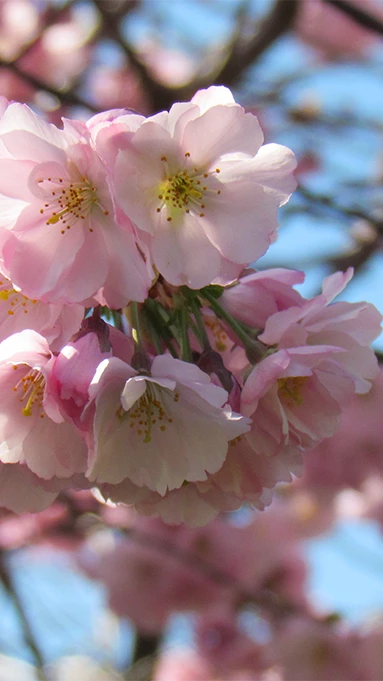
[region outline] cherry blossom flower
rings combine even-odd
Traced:
[[[340,627],[330,623],[319,622],[314,619],[302,615],[289,618],[274,636],[268,647],[270,664],[276,663],[282,665],[283,671],[283,678],[287,681],[321,681],[328,679],[339,681],[346,679],[353,679],[357,681],[365,681],[369,679],[378,678],[375,674],[376,670],[364,652],[363,637],[356,631],[343,631]]]
[[[241,670],[251,670],[254,675],[259,673],[265,668],[265,663],[262,646],[256,643],[239,625],[236,614],[222,604],[222,605],[203,616],[197,623],[197,642],[199,651],[203,657],[213,668],[226,677],[230,671],[233,675]]]
[[[184,526],[172,527],[157,519],[134,516],[130,524],[134,536],[111,542],[110,532],[102,534],[96,544],[90,539],[77,558],[79,564],[91,577],[102,581],[107,588],[109,605],[120,616],[130,618],[141,632],[152,634],[161,631],[173,611],[183,611],[206,612],[208,608],[224,602],[233,608],[237,598],[237,592],[230,584],[230,580],[235,580],[245,587],[247,577],[252,574],[253,568],[251,561],[252,552],[251,531],[248,527],[238,527],[219,519],[203,528],[191,529]],[[229,583],[218,584],[205,573],[195,568],[199,560],[205,561],[212,569],[223,570]],[[180,561],[179,556],[186,556],[189,561]],[[164,554],[164,546],[170,549]]]
[[[257,487],[252,486],[252,478],[247,487],[247,494],[242,492],[237,483],[238,474],[227,482],[229,476],[225,476],[223,483],[221,473],[230,457],[230,449],[222,469],[217,473],[212,475],[208,474],[204,482],[184,482],[181,487],[168,491],[164,496],[151,490],[146,486],[136,486],[127,478],[119,484],[99,484],[100,491],[104,499],[117,503],[133,505],[136,511],[142,515],[158,517],[167,523],[176,525],[183,523],[189,527],[200,527],[214,520],[220,513],[238,510],[246,500],[254,507],[262,510],[271,502],[272,496],[270,490],[261,488],[257,477]],[[240,469],[244,477],[247,472],[238,459],[230,458],[234,471]],[[277,482],[274,475],[271,487]]]
[[[81,418],[83,410],[89,399],[89,387],[98,366],[104,359],[113,356],[108,335],[108,328],[105,323],[105,336],[104,343],[105,347],[101,348],[100,338],[93,332],[86,333],[63,347],[61,351],[54,360],[51,373],[49,391],[59,403],[62,411],[78,428],[83,429]]]
[[[324,346],[306,346],[281,350],[267,357],[254,367],[244,386],[241,397],[241,413],[253,418],[251,431],[243,437],[260,457],[280,457],[286,448],[299,451],[310,448],[325,438],[333,435],[340,422],[341,407],[354,392],[353,380],[337,362],[338,355],[343,352],[342,348]]]
[[[126,478],[136,486],[145,486],[163,496],[169,490],[177,488],[189,481],[206,480],[207,474],[216,472],[222,465],[227,453],[229,441],[249,429],[249,420],[232,412],[229,406],[222,407],[227,401],[227,392],[212,384],[208,376],[194,365],[183,362],[166,355],[155,357],[151,370],[151,376],[139,375],[133,368],[116,358],[101,362],[89,390],[95,410],[93,429],[90,442],[91,454],[87,475],[89,480],[99,483],[120,483]]]
[[[0,399],[1,407],[0,430],[0,461],[4,464],[24,464],[38,477],[49,481],[52,477],[69,478],[75,474],[84,471],[86,464],[86,447],[83,439],[72,425],[64,421],[57,404],[46,389],[50,376],[53,359],[46,340],[35,331],[26,330],[11,336],[0,344],[0,374],[1,390]]]
[[[196,93],[190,103],[177,103],[169,110],[140,121],[137,128],[137,116],[116,117],[114,124],[116,133],[110,132],[110,144],[118,152],[114,172],[117,199],[125,212],[138,228],[152,235],[151,247],[155,266],[169,283],[199,288],[218,278],[228,261],[238,265],[246,264],[263,255],[276,235],[278,207],[287,201],[296,184],[292,174],[296,164],[291,150],[276,144],[262,146],[263,136],[256,117],[236,104],[228,88],[214,86]],[[121,134],[125,125],[126,135]]]
[[[50,491],[45,489],[43,485],[44,481],[32,472],[27,465],[15,463],[4,464],[0,462],[0,508],[6,508],[16,513],[22,513],[26,512],[36,513],[49,507],[57,497],[58,491]]]
[[[27,0],[3,0],[0,7],[0,35],[1,55],[2,59],[11,60],[18,56],[24,45],[33,40],[38,32],[40,21],[38,8]]]
[[[353,379],[356,393],[365,393],[371,389],[371,380],[378,376],[379,368],[374,352],[369,346],[381,333],[381,324],[383,317],[373,305],[365,302],[359,303],[338,302],[332,303],[333,299],[342,291],[353,275],[353,269],[349,268],[346,273],[338,272],[324,279],[322,293],[305,303],[277,312],[268,318],[264,331],[258,338],[267,345],[276,345],[280,348],[290,348],[295,346],[324,344],[344,348],[345,352],[338,354],[336,360]]]
[[[12,283],[4,275],[0,280],[0,342],[12,334],[27,329],[32,329],[44,336],[50,345],[51,351],[59,351],[65,343],[79,328],[84,315],[84,306],[75,304],[69,305],[59,303],[55,304],[44,303],[38,300],[28,298],[20,291],[14,288]]]
[[[368,394],[355,395],[348,405],[343,409],[340,427],[333,437],[320,444],[307,454],[303,478],[300,482],[305,489],[319,491],[328,495],[346,487],[360,489],[363,483],[368,477],[382,474],[383,470],[382,460],[383,424],[381,416],[383,407],[383,375],[382,370]]]
[[[131,299],[144,300],[151,280],[145,264],[136,247],[132,231],[116,224],[112,197],[110,193],[106,168],[97,154],[84,139],[85,126],[67,124],[65,131],[60,130],[40,119],[25,104],[9,104],[0,121],[0,139],[2,150],[0,156],[0,213],[2,270],[26,296],[49,302],[85,302],[102,288],[103,296],[111,307],[121,307]]]
[[[292,286],[303,282],[305,277],[303,272],[278,268],[248,274],[240,278],[239,283],[225,290],[220,300],[224,308],[236,318],[253,328],[263,329],[268,318],[277,312],[291,307],[302,305],[305,301]]]

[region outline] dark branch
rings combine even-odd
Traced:
[[[134,664],[140,660],[149,656],[153,656],[157,653],[161,640],[160,636],[144,634],[141,632],[137,631],[134,649],[132,664]]]
[[[277,0],[269,15],[263,20],[258,30],[252,38],[244,43],[240,35],[233,44],[231,52],[226,62],[215,76],[213,82],[228,85],[238,81],[239,78],[250,65],[258,60],[263,53],[280,37],[290,29],[293,23],[299,8],[299,0]]]
[[[80,106],[88,109],[93,112],[97,113],[99,109],[70,90],[64,91],[54,88],[33,75],[23,71],[16,62],[8,62],[0,59],[0,67],[6,68],[33,87],[33,88],[47,92],[55,97],[63,104],[71,106]]]
[[[224,51],[227,55],[226,60],[217,64],[214,72],[202,77],[197,75],[188,85],[178,88],[168,87],[158,82],[150,73],[145,63],[140,58],[135,51],[125,40],[121,32],[119,18],[110,11],[108,4],[101,0],[92,0],[100,13],[103,21],[103,32],[116,41],[124,52],[131,65],[140,77],[153,111],[168,109],[176,101],[186,101],[199,89],[215,84],[231,85],[237,82],[247,68],[259,58],[272,44],[276,40],[291,28],[299,7],[299,0],[277,0],[271,11],[260,24],[259,28],[251,38],[244,40],[241,29],[244,25],[245,21],[244,13],[245,5],[237,13],[237,24],[232,37]]]
[[[369,30],[373,31],[378,34],[383,36],[383,22],[373,16],[363,9],[347,2],[346,0],[323,0],[328,4],[333,6],[351,18],[360,25]]]

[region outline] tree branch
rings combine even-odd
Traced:
[[[244,43],[241,36],[238,36],[238,40],[233,43],[231,51],[225,63],[215,76],[213,82],[230,85],[238,80],[248,66],[257,61],[260,57],[272,44],[276,40],[289,30],[293,23],[299,8],[299,0],[277,0],[269,15],[263,20],[258,30],[255,34],[248,42]]]
[[[44,672],[44,660],[38,644],[29,622],[22,603],[15,586],[11,572],[8,567],[6,560],[6,555],[4,551],[0,549],[0,581],[11,600],[16,611],[23,629],[24,638],[26,643],[33,654],[37,667],[37,671],[41,681],[47,681],[47,678]]]
[[[15,61],[8,62],[0,59],[0,67],[6,68],[26,82],[34,88],[47,92],[57,98],[61,103],[73,106],[80,106],[86,108],[95,113],[99,113],[99,109],[70,90],[66,91],[62,91],[49,85],[43,81],[36,77],[23,71]]]
[[[336,8],[348,16],[361,26],[378,34],[383,36],[383,22],[378,19],[359,7],[344,0],[324,0],[324,2]]]

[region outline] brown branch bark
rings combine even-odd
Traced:
[[[31,74],[27,73],[21,69],[16,61],[9,62],[0,59],[0,68],[6,68],[37,90],[41,90],[53,95],[62,103],[72,106],[80,106],[88,109],[92,112],[98,113],[99,109],[87,101],[83,99],[71,90],[65,91],[60,90],[50,85]]]
[[[234,43],[232,49],[225,63],[214,77],[214,83],[218,83],[230,85],[238,81],[248,67],[257,61],[268,48],[279,38],[291,28],[299,8],[299,0],[277,0],[277,1],[269,14],[262,22],[252,38],[245,43],[240,35]]]
[[[104,26],[103,32],[118,43],[124,52],[129,62],[139,75],[150,102],[151,108],[154,112],[167,109],[176,101],[186,101],[199,89],[214,84],[232,85],[240,80],[247,68],[252,64],[281,36],[291,28],[299,7],[299,0],[277,0],[270,12],[255,30],[253,37],[244,40],[241,29],[245,22],[244,8],[238,13],[237,24],[232,37],[222,52],[227,55],[225,60],[218,63],[207,76],[197,76],[186,86],[175,88],[168,87],[158,82],[151,74],[146,65],[139,57],[135,51],[125,40],[121,33],[120,18],[112,13],[104,0],[93,0],[93,4],[101,14]]]
[[[378,34],[383,36],[383,22],[377,18],[373,16],[367,11],[344,0],[324,0],[324,2],[336,8],[348,16],[361,26]]]

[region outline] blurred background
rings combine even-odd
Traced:
[[[383,375],[368,395],[355,399],[344,416],[340,433],[306,456],[306,474],[291,485],[278,487],[272,505],[263,513],[246,508],[218,519],[205,528],[168,527],[158,520],[138,518],[128,508],[104,506],[90,493],[64,493],[50,509],[35,515],[16,516],[0,508],[0,681],[151,681],[351,681],[379,681],[383,674]],[[231,88],[237,101],[259,118],[266,140],[291,146],[298,158],[298,190],[280,213],[280,237],[255,268],[286,267],[305,270],[306,280],[299,288],[306,297],[318,294],[324,275],[353,266],[356,274],[343,296],[346,301],[372,301],[383,313],[383,0],[0,0],[0,95],[26,103],[60,127],[62,117],[86,118],[107,108],[125,108],[148,115],[169,108],[173,102],[188,100],[200,88],[219,83]],[[376,341],[376,354],[383,360],[383,337]]]

